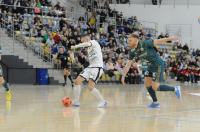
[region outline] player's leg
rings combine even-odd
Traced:
[[[161,67],[160,70],[157,72],[153,73],[153,77],[152,86],[155,91],[171,91],[175,92],[176,97],[180,99],[181,97],[181,91],[180,86],[172,86],[161,84],[158,82],[162,82],[164,81],[163,76],[164,71]]]
[[[71,83],[73,89],[74,85],[74,82],[71,75],[71,69],[68,69],[67,71],[67,75]]]
[[[96,84],[100,78],[103,73],[103,69],[99,68],[91,68],[89,72],[90,76],[89,74],[88,88],[93,96],[95,96],[99,102],[98,106],[96,107],[103,108],[107,106],[107,103],[103,97],[100,93],[98,89],[95,88]]]
[[[156,92],[152,87],[152,78],[150,77],[145,77],[145,86],[147,89],[147,90],[153,101],[150,105],[147,106],[150,108],[159,108],[160,106],[157,99]]]
[[[5,89],[6,95],[6,99],[7,101],[11,101],[12,100],[12,96],[11,91],[8,84],[1,75],[0,80],[0,85],[4,87]]]
[[[181,90],[180,86],[173,86],[157,83],[159,82],[154,82],[153,80],[152,86],[154,90],[161,91],[170,91],[175,92],[176,97],[179,99],[181,98]]]
[[[74,87],[74,83],[72,78],[71,75],[71,70],[68,68],[64,68],[63,72],[64,76],[64,82],[63,86],[65,86],[67,83],[67,78],[69,78],[72,85],[72,87]]]
[[[88,82],[88,88],[93,96],[97,98],[95,99],[97,99],[99,103],[97,107],[99,108],[103,108],[107,106],[107,103],[97,88],[95,87],[96,83],[95,84],[94,80],[90,79]]]
[[[153,101],[153,102],[157,102],[157,98],[155,90],[152,88],[152,71],[151,73],[148,69],[145,73],[144,83],[146,88],[147,88],[147,90]]]
[[[157,102],[157,99],[155,91],[152,87],[152,78],[148,77],[145,77],[144,79],[144,83],[147,90],[153,101],[153,102]]]
[[[74,97],[73,106],[78,106],[76,107],[80,106],[80,98],[81,90],[81,86],[84,80],[85,80],[84,77],[83,77],[79,75],[74,82],[75,83],[74,87],[73,92]]]
[[[65,67],[63,70],[64,81],[63,85],[64,87],[67,83],[67,69]]]

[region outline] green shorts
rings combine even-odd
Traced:
[[[150,77],[154,80],[152,81],[159,82],[164,82],[164,75],[165,69],[163,65],[149,65],[145,73],[145,77]]]

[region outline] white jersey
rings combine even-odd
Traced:
[[[90,41],[91,45],[91,46],[87,48],[89,63],[90,64],[89,67],[99,67],[103,68],[103,59],[102,52],[101,48],[99,44],[96,40],[92,40]]]

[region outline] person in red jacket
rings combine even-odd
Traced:
[[[58,33],[53,37],[55,44],[59,44],[61,41],[61,37]]]

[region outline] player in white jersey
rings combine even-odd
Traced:
[[[72,46],[71,49],[83,48],[87,48],[89,64],[90,65],[86,68],[84,70],[77,78],[74,82],[75,83],[74,90],[74,97],[73,106],[75,106],[79,107],[80,106],[79,97],[80,99],[81,87],[82,83],[84,80],[88,81],[88,89],[90,90],[91,94],[95,96],[98,99],[99,103],[97,106],[99,108],[103,108],[107,106],[107,103],[103,97],[100,93],[95,87],[96,84],[100,78],[103,73],[103,60],[101,48],[99,44],[96,40],[91,40],[89,35],[85,35],[81,37],[81,41],[82,43],[75,46]]]

